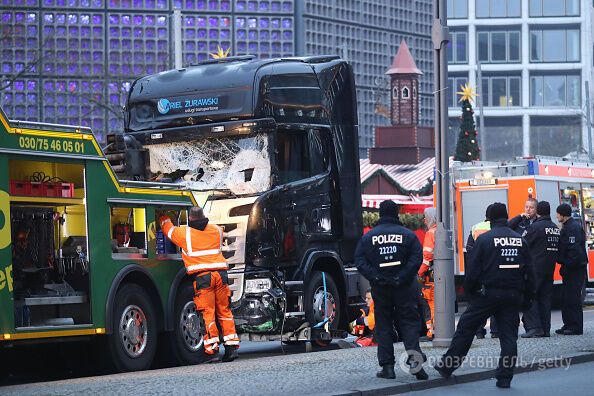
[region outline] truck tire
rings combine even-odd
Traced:
[[[324,298],[322,272],[317,271],[312,273],[310,279],[307,283],[304,296],[305,296],[304,304],[306,320],[309,322],[310,326],[314,326],[324,320]],[[340,315],[342,308],[338,289],[333,279],[327,271],[325,274],[326,284],[326,294],[327,299],[326,306],[328,310],[327,314],[329,319],[329,328],[334,329],[338,328],[340,321]],[[315,340],[317,344],[323,346],[329,345],[328,341]]]
[[[175,301],[173,316],[173,331],[168,334],[168,345],[173,364],[180,365],[184,365],[197,364],[203,362],[206,358],[203,346],[203,336],[204,326],[202,316],[197,311],[193,301],[194,293],[193,285],[190,283],[183,283],[180,288]]]
[[[150,302],[151,298],[143,288],[136,284],[129,283],[122,286],[116,294],[112,318],[107,319],[112,321],[112,334],[108,335],[107,340],[111,361],[115,369],[120,372],[145,370],[151,367],[157,348],[157,318],[153,307]]]

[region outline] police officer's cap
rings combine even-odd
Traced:
[[[565,217],[571,217],[572,212],[571,208],[568,204],[564,203],[564,204],[559,205],[556,210],[557,213]]]
[[[493,204],[492,204],[489,211],[489,216],[491,221],[493,221],[503,219],[507,219],[508,215],[507,210],[505,204],[497,202]]]
[[[539,201],[537,205],[536,211],[539,216],[550,216],[550,206],[549,202],[545,201]]]
[[[379,213],[380,217],[398,217],[399,207],[394,201],[390,200],[386,200],[382,202],[381,202],[379,206]]]

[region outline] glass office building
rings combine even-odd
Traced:
[[[330,2],[322,0],[35,0],[0,0],[0,103],[10,118],[91,126],[101,140],[107,133],[121,130],[122,120],[121,109],[131,82],[138,77],[172,68],[174,64],[174,9],[181,10],[182,65],[187,66],[204,60],[220,46],[234,55],[253,54],[263,58],[315,54],[337,54],[349,59],[354,65],[358,90],[362,154],[366,155],[365,148],[373,145],[373,127],[389,121],[375,114],[374,92],[379,89],[376,77],[383,77],[402,38],[406,39],[423,73],[421,89],[423,124],[432,124],[432,57],[430,37],[431,13],[431,0],[341,0]]]
[[[589,80],[592,91],[592,1],[580,0],[448,0],[451,37],[449,57],[449,90],[450,140],[453,146],[457,138],[461,110],[455,93],[461,84],[469,82],[471,86],[479,86],[477,63],[481,64],[481,97],[484,115],[484,130],[480,135],[483,160],[501,160],[530,155],[563,156],[588,147],[585,117],[586,102],[585,82]],[[475,113],[478,128],[480,110],[477,105]]]

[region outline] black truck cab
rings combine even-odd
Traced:
[[[113,167],[126,177],[138,180],[159,180],[181,183],[194,193],[197,202],[203,206],[210,220],[224,228],[224,254],[230,265],[232,304],[238,330],[252,339],[280,339],[291,341],[312,339],[322,334],[326,340],[331,330],[345,329],[359,311],[362,288],[359,275],[353,264],[354,251],[362,230],[356,97],[352,66],[337,57],[327,56],[259,60],[249,56],[210,60],[197,65],[140,78],[132,85],[125,110],[125,130],[122,136],[112,136],[109,153]]]

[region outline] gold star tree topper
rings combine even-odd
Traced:
[[[467,100],[473,102],[475,97],[479,95],[473,90],[475,89],[466,84],[464,86],[460,86],[461,91],[457,92],[457,94],[461,95],[459,102],[464,102],[462,101]]]
[[[215,53],[211,53],[210,56],[214,59],[220,59],[229,57],[230,47],[225,50],[224,50],[219,46],[217,46],[217,52]]]

